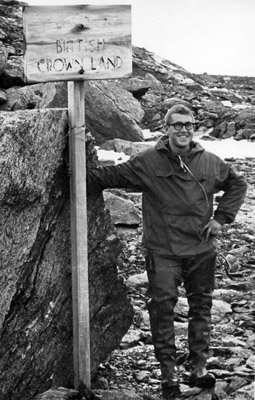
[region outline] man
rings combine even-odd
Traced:
[[[174,399],[180,393],[176,366],[176,352],[174,332],[174,309],[178,296],[178,287],[183,280],[189,305],[189,319],[188,336],[190,373],[189,385],[204,388],[215,386],[215,377],[206,371],[206,361],[208,356],[211,326],[211,312],[216,254],[215,238],[224,223],[232,223],[244,199],[247,187],[245,180],[229,165],[215,155],[206,151],[197,143],[193,139],[195,121],[190,109],[182,105],[176,105],[169,109],[165,117],[166,135],[159,140],[155,146],[137,154],[122,164],[94,169],[88,173],[88,188],[101,189],[112,187],[137,188],[143,192],[143,240],[146,250],[146,265],[149,283],[148,294],[150,298],[148,305],[155,354],[161,365],[163,398]],[[220,191],[224,192],[216,210],[213,212],[213,194]]]

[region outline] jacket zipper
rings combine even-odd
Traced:
[[[178,155],[178,156],[180,163],[181,168],[183,169],[186,174],[187,171],[198,184],[202,190],[205,196],[206,202],[209,209],[210,206],[208,198],[206,191],[204,187],[200,182],[198,179],[192,172],[186,164],[185,164],[180,155]]]

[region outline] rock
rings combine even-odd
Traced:
[[[147,92],[151,86],[151,84],[149,80],[144,79],[137,77],[135,77],[128,80],[123,80],[122,85],[127,91],[131,92],[136,99],[140,99],[143,95],[147,93]]]
[[[1,157],[0,220],[0,251],[1,255],[0,298],[1,313],[0,318],[0,366],[1,396],[2,400],[25,398],[32,398],[36,393],[47,390],[54,386],[72,385],[73,380],[72,327],[72,306],[70,240],[69,183],[66,164],[67,111],[63,109],[18,111],[12,113],[0,112]],[[122,278],[117,274],[117,260],[121,251],[121,244],[115,233],[108,214],[104,212],[103,197],[88,197],[88,237],[90,289],[91,333],[91,375],[95,375],[98,366],[119,343],[132,322],[133,313]],[[87,145],[88,166],[94,162],[88,140]]]
[[[246,366],[254,370],[255,370],[255,355],[251,355],[246,362]]]
[[[100,399],[105,400],[142,400],[142,398],[133,391],[131,390],[121,389],[123,390],[117,390],[101,391],[97,391],[97,392],[100,397]]]
[[[241,388],[246,385],[247,385],[247,380],[244,379],[244,378],[236,376],[233,376],[231,379],[229,384],[226,389],[226,393],[229,394],[230,394]]]
[[[189,104],[188,102],[183,100],[180,98],[176,97],[172,97],[165,100],[161,103],[161,110],[165,111],[169,109],[171,107],[176,104],[182,104],[188,106],[189,106]]]
[[[199,138],[202,140],[207,140],[212,141],[217,140],[215,137],[211,136],[208,134],[204,135]]]
[[[103,377],[99,377],[101,376],[97,377],[96,384],[96,386],[98,389],[107,390],[109,389],[109,385],[107,379]]]
[[[63,388],[59,388],[57,389],[51,389],[43,393],[36,396],[35,399],[36,400],[67,400],[72,399],[77,400],[79,395],[78,391],[70,389]]]
[[[0,77],[0,87],[4,89],[7,89],[13,86],[23,86],[25,85],[24,78],[24,67],[23,56],[12,56],[7,59],[7,61],[6,66],[4,71]]]
[[[224,121],[219,124],[219,126],[217,123],[213,130],[211,134],[213,137],[221,139],[226,131],[227,125],[227,121]]]
[[[235,138],[235,140],[249,139],[251,136],[253,132],[252,129],[248,128],[244,128],[237,132],[237,133],[234,138]]]
[[[138,274],[131,275],[127,280],[126,283],[127,286],[133,289],[139,290],[141,288],[148,288],[149,283],[148,282],[147,272],[145,270],[145,272]]]
[[[23,31],[22,18],[22,9],[21,2],[14,0],[10,1],[2,0],[0,4],[0,17],[1,35],[1,39],[3,43],[7,49],[13,47],[15,50],[16,55],[19,54],[23,54],[23,44],[22,35]],[[12,50],[9,54],[13,54]]]
[[[212,323],[216,323],[222,320],[222,319],[225,315],[232,314],[232,310],[231,306],[227,303],[223,301],[219,300],[213,300],[212,313]],[[176,314],[178,315],[187,317],[188,313],[188,303],[186,298],[180,297],[179,297],[175,310]]]
[[[242,129],[238,131],[235,136],[234,139],[238,141],[241,140],[243,140],[245,138],[244,131],[246,130]]]
[[[233,121],[229,123],[228,122],[227,129],[226,133],[223,134],[222,138],[225,139],[235,136],[236,134],[235,122]]]
[[[230,305],[224,301],[215,299],[213,300],[212,313],[212,319],[213,323],[215,323],[220,322],[223,318],[224,316],[231,315],[233,311],[232,310],[231,305]]]
[[[144,114],[139,102],[127,91],[122,89],[113,81],[105,81],[88,81],[85,87],[85,94],[86,126],[95,138],[98,145],[99,145],[110,139],[117,138],[134,141],[142,141],[142,130],[138,125]]]
[[[247,282],[242,282],[243,281],[239,282],[232,282],[228,284],[228,288],[231,289],[235,290],[236,291],[245,291],[249,290],[249,286]]]
[[[216,380],[216,383],[214,388],[214,392],[217,397],[217,399],[224,399],[224,396],[226,399],[226,388],[228,384],[226,381],[217,379],[219,380]]]
[[[177,303],[175,307],[175,313],[177,316],[184,317],[186,318],[188,314],[188,304],[187,299],[183,297],[179,297]]]
[[[218,379],[226,379],[226,380],[231,378],[234,374],[232,371],[229,371],[225,369],[220,369],[216,368],[218,369],[210,369],[210,372],[214,374],[217,380]]]
[[[234,395],[233,400],[254,400],[255,384],[255,382],[252,382],[252,383],[243,387],[236,391]]]
[[[239,357],[245,360],[246,360],[252,355],[252,351],[250,349],[246,348],[243,346],[231,346],[227,348],[229,349],[234,356],[235,357]]]
[[[8,52],[6,48],[0,40],[0,77],[6,68],[7,60],[8,56]]]
[[[131,200],[125,199],[114,194],[108,191],[104,191],[104,195],[105,205],[110,212],[112,222],[116,225],[138,225],[141,223],[141,219],[136,210],[134,204]]]
[[[143,371],[140,371],[136,373],[135,374],[135,379],[139,382],[141,382],[147,380],[150,374],[150,372],[145,370],[141,370]]]
[[[225,359],[224,361],[219,357],[209,357],[209,359],[207,361],[207,369],[210,370],[215,368],[216,369],[224,369],[226,364],[225,363]]]
[[[13,111],[38,108],[38,104],[40,103],[41,99],[40,92],[41,94],[42,84],[38,84],[20,88],[16,87],[10,88],[6,90],[6,102],[0,107],[0,111]]]
[[[215,300],[222,300],[226,302],[227,303],[232,303],[234,298],[238,296],[239,292],[232,289],[220,288],[219,289],[215,289],[213,295]]]
[[[155,140],[162,136],[162,132],[158,131],[152,132],[151,131],[147,129],[143,129],[143,137],[145,141],[150,140]],[[158,115],[160,114],[155,114]]]
[[[126,349],[137,345],[141,339],[141,335],[139,331],[138,330],[130,329],[129,330],[124,336],[122,339],[120,346],[121,349]]]
[[[0,108],[2,104],[6,103],[7,99],[6,95],[6,91],[5,91],[1,89],[0,90]]]
[[[119,139],[112,139],[114,140],[107,141],[103,144],[101,145],[100,149],[107,150],[113,150],[118,153],[123,153],[130,156],[135,154],[152,146],[153,145],[149,142],[131,142],[127,140]]]
[[[163,90],[163,88],[162,84],[154,75],[150,73],[146,73],[145,77],[145,81],[146,80],[150,82],[150,87],[156,90]]]
[[[249,347],[251,348],[255,346],[255,334],[253,333],[251,332],[253,331],[246,331],[248,332],[247,345],[248,349]]]
[[[227,100],[223,100],[225,101],[221,101],[221,102],[224,106],[225,107],[232,108],[232,104],[231,101]]]
[[[85,83],[85,112],[86,126],[95,138],[98,145],[99,145],[112,138],[123,138],[134,141],[142,141],[142,131],[138,124],[143,116],[143,111],[138,101],[127,91],[123,89],[115,81],[90,81]],[[59,107],[61,103],[63,107],[67,107],[67,88],[66,83],[60,82],[48,82],[45,86],[39,108],[52,108]]]
[[[174,323],[175,335],[178,336],[185,336],[185,338],[187,338],[188,330],[188,322],[179,322],[175,321]]]
[[[237,338],[231,336],[227,336],[227,337],[222,338],[222,344],[225,346],[230,347],[241,346],[245,347],[246,345],[246,343],[245,342],[240,340]]]
[[[227,358],[226,363],[227,369],[230,371],[232,371],[241,364],[241,362],[240,358],[236,357],[232,357],[228,359]]]
[[[239,246],[241,247],[234,248],[229,251],[229,254],[239,257],[243,256],[246,253],[250,250],[249,246],[243,245],[245,246]]]
[[[150,321],[149,314],[147,310],[143,310],[141,316],[141,321],[140,328],[144,331],[150,331]]]
[[[157,114],[155,114],[152,119],[153,123],[155,121],[157,121],[161,120],[161,114],[159,113]]]

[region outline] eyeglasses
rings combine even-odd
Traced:
[[[189,122],[184,123],[180,122],[178,122],[171,124],[167,124],[167,126],[173,126],[175,130],[179,131],[183,129],[184,126],[186,130],[190,130],[194,129],[195,123]]]

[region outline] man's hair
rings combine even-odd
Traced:
[[[186,106],[182,104],[176,104],[170,108],[165,116],[165,125],[168,125],[171,121],[172,115],[175,114],[189,115],[193,117],[191,118],[194,118],[192,111]]]

